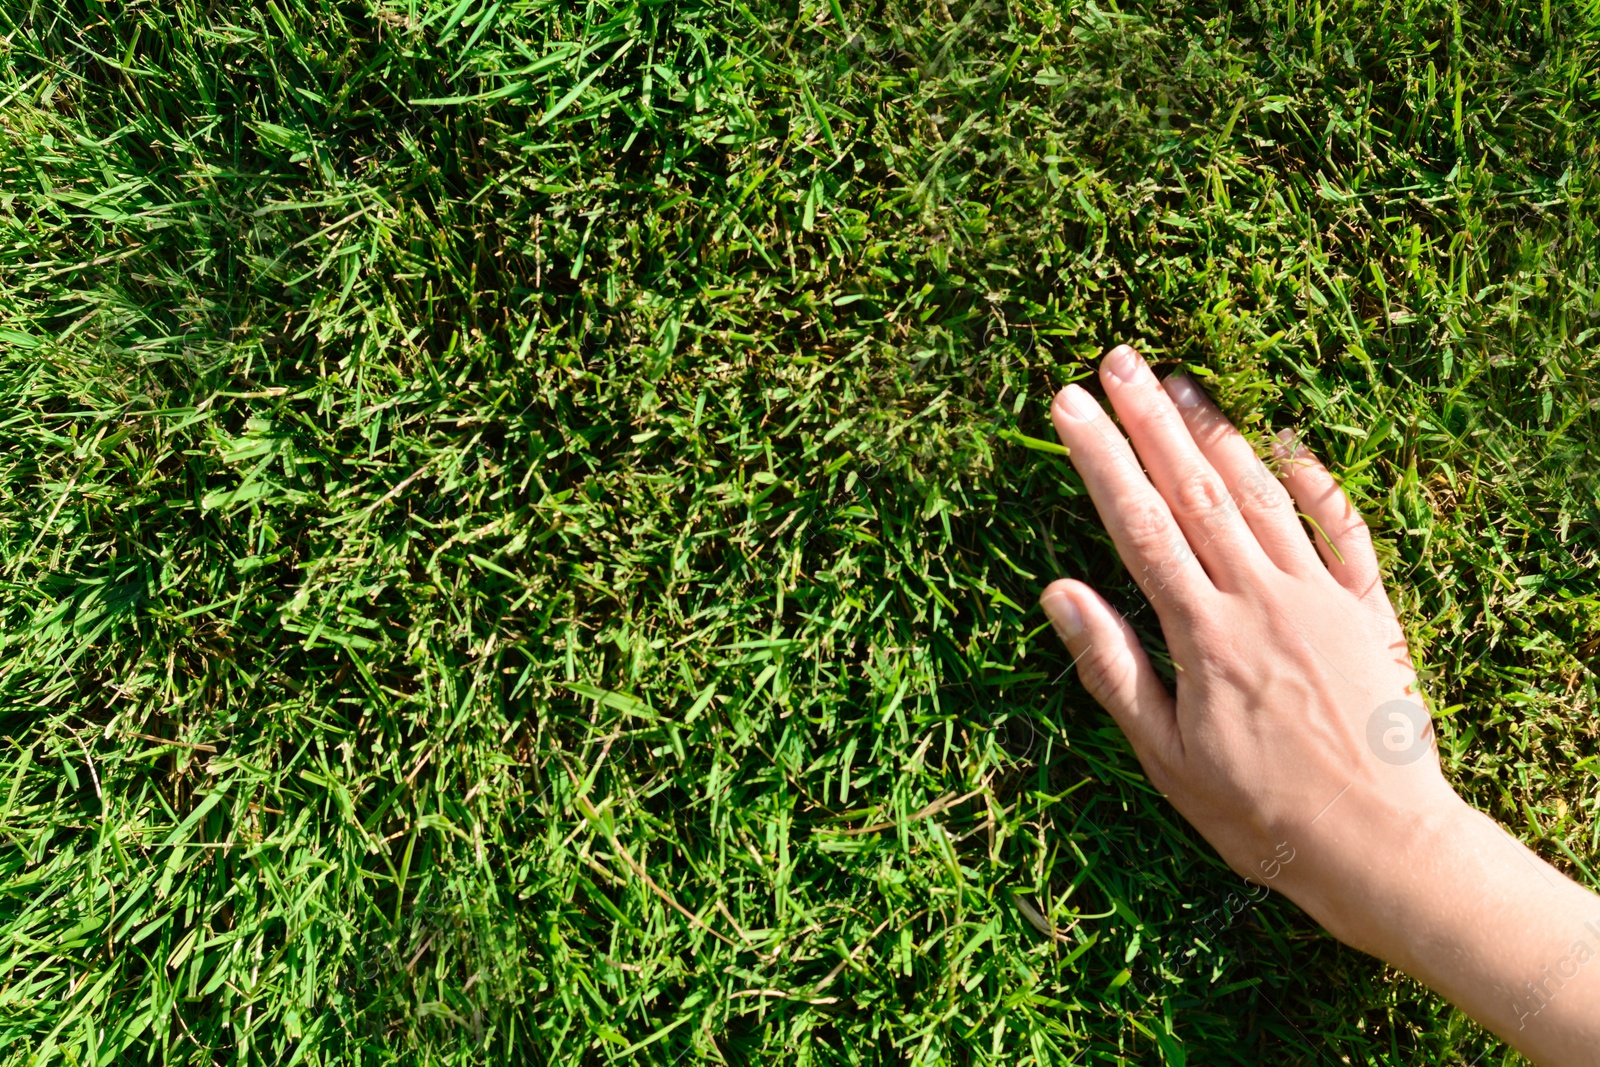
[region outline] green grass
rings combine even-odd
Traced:
[[[1296,425],[1330,461],[1369,517],[1440,722],[1448,774],[1472,800],[1588,885],[1599,858],[1600,479],[1600,3],[1329,0],[1116,4],[1111,0],[666,0],[44,4],[0,2],[0,941],[3,1062],[1501,1064],[1517,1058],[1414,983],[1335,943],[1280,898],[1242,904],[1236,879],[1146,784],[1118,731],[1078,687],[1033,598],[1054,575],[1087,577],[1160,638],[1048,429],[1048,397],[1117,340],[1199,373],[1250,433]]]

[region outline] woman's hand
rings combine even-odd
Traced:
[[[1190,379],[1178,376],[1161,383],[1134,350],[1123,345],[1105,357],[1100,378],[1128,438],[1084,389],[1071,385],[1056,397],[1051,416],[1128,568],[1155,608],[1178,675],[1173,699],[1125,622],[1089,586],[1061,580],[1045,590],[1042,604],[1076,658],[1082,684],[1123,726],[1151,781],[1214,846],[1237,873],[1285,892],[1341,936],[1360,941],[1334,894],[1348,851],[1368,847],[1367,835],[1405,833],[1407,822],[1432,818],[1455,800],[1442,777],[1405,640],[1384,592],[1367,528],[1326,470],[1303,452],[1285,458],[1281,485],[1247,442]],[[1396,749],[1375,751],[1367,736],[1374,717]],[[1322,531],[1314,549],[1296,508]]]
[[[1579,932],[1579,918],[1600,917],[1596,900],[1469,810],[1442,778],[1431,726],[1399,623],[1385,594],[1367,528],[1329,472],[1290,439],[1279,438],[1277,477],[1191,379],[1159,381],[1131,347],[1110,351],[1099,374],[1122,431],[1084,389],[1071,385],[1054,398],[1052,420],[1128,568],[1156,610],[1176,672],[1175,693],[1169,693],[1131,629],[1099,595],[1079,581],[1060,580],[1046,588],[1040,602],[1076,661],[1081,681],[1127,734],[1151,782],[1198,829],[1237,873],[1282,891],[1343,941],[1387,959],[1442,991],[1519,1046],[1563,1059],[1565,1031],[1553,1029],[1555,1043],[1517,1040],[1530,1015],[1504,995]],[[1562,915],[1555,927],[1515,926],[1515,914],[1538,898]],[[1600,989],[1600,960],[1560,1011],[1532,1013],[1547,1025]],[[1483,933],[1485,908],[1522,946],[1515,958]],[[1600,1002],[1573,1020],[1600,1019]]]

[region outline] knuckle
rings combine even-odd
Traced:
[[[1198,519],[1210,516],[1232,507],[1232,499],[1221,479],[1213,472],[1195,465],[1179,473],[1173,485],[1173,502],[1177,511],[1186,517]]]
[[[1239,480],[1238,496],[1251,506],[1263,512],[1280,512],[1292,505],[1292,498],[1280,481],[1271,475],[1263,463],[1256,461]]]
[[[1287,515],[1296,513],[1296,505],[1291,495],[1281,483],[1272,480],[1255,499],[1257,506],[1267,513],[1281,513]]]
[[[1121,705],[1132,696],[1135,678],[1134,666],[1127,656],[1119,656],[1106,652],[1086,656],[1079,666],[1079,680],[1089,694],[1103,705]]]
[[[1325,493],[1329,488],[1336,488],[1328,471],[1318,462],[1313,459],[1301,457],[1285,459],[1279,469],[1279,475],[1297,496],[1314,496]]]
[[[1370,529],[1362,517],[1351,508],[1350,516],[1341,529],[1338,536],[1342,539],[1358,547],[1370,547],[1371,543]]]
[[[1128,516],[1126,524],[1127,536],[1134,547],[1156,557],[1170,551],[1173,538],[1173,530],[1169,515],[1161,506],[1153,501],[1147,501],[1138,505]]]
[[[1167,511],[1159,504],[1152,501],[1137,506],[1127,515],[1124,525],[1125,536],[1132,555],[1144,563],[1147,570],[1160,571],[1167,569],[1180,548],[1178,535]]]

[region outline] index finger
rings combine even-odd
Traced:
[[[1124,562],[1158,613],[1186,610],[1215,589],[1164,500],[1146,476],[1128,442],[1094,398],[1075,383],[1058,392],[1052,405],[1052,421]]]

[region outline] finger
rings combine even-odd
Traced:
[[[1052,420],[1073,464],[1082,477],[1104,525],[1111,534],[1120,557],[1159,614],[1184,613],[1214,589],[1164,501],[1145,476],[1129,444],[1092,396],[1074,383],[1058,393],[1052,405]]]
[[[1197,447],[1175,407],[1144,360],[1128,345],[1115,347],[1102,362],[1100,376],[1112,404],[1146,470],[1218,589],[1237,589],[1251,573],[1263,571],[1269,562],[1222,480]]]
[[[1169,376],[1163,384],[1199,449],[1224,482],[1263,551],[1281,570],[1296,574],[1320,572],[1323,568],[1306,534],[1289,493],[1256,454],[1254,449],[1191,377],[1185,374]]]
[[[1181,755],[1182,747],[1177,726],[1174,703],[1129,624],[1103,598],[1081,582],[1060,579],[1046,588],[1040,602],[1058,635],[1073,657],[1080,681],[1093,698],[1113,717],[1130,741],[1152,783],[1165,794],[1170,769]]]
[[[1280,476],[1299,509],[1314,524],[1313,540],[1328,570],[1339,583],[1358,597],[1388,611],[1392,610],[1382,586],[1381,576],[1367,525],[1353,507],[1344,491],[1321,462],[1302,444],[1290,429],[1277,434],[1273,452],[1283,463]]]

